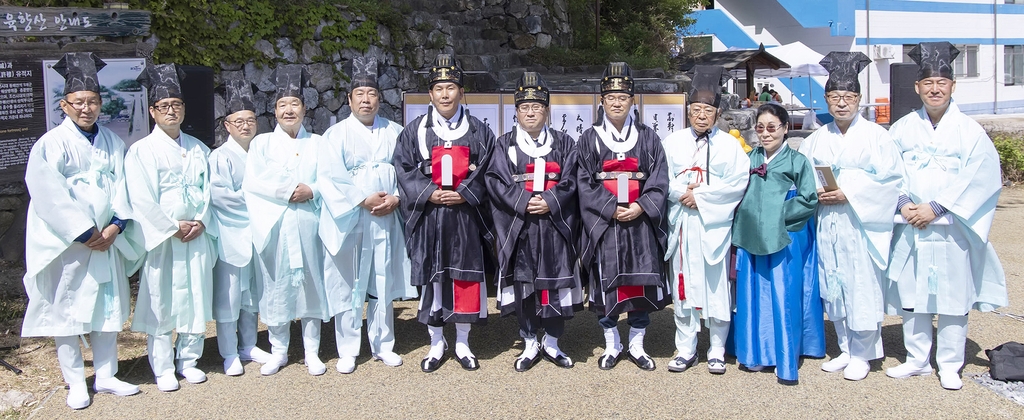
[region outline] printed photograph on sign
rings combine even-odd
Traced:
[[[145,60],[137,58],[125,59],[105,59],[106,66],[97,73],[101,88],[102,105],[98,122],[121,137],[127,146],[144,137],[150,132],[147,98],[145,89],[135,80],[145,66]],[[43,60],[44,82],[46,97],[46,120],[48,129],[60,125],[65,116],[58,103],[63,97],[65,79],[51,67],[59,60]]]
[[[640,106],[641,118],[644,124],[651,128],[659,137],[663,139],[669,134],[686,126],[685,116],[686,108],[686,99],[685,94],[644,94],[641,98]]]

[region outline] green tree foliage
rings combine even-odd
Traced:
[[[679,44],[678,33],[693,23],[690,11],[696,6],[705,4],[707,0],[606,0],[602,1],[588,0],[568,0],[570,23],[573,33],[573,46],[567,50],[556,49],[549,53],[541,53],[540,60],[545,62],[547,58],[566,60],[565,65],[602,64],[609,61],[624,60],[636,67],[666,67],[672,51]],[[596,38],[597,3],[600,3],[600,39]]]

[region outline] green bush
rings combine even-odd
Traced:
[[[1000,158],[1000,163],[1004,179],[1016,183],[1024,181],[1024,135],[1018,134],[996,133],[990,134]]]

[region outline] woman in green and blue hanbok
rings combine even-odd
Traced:
[[[789,117],[785,109],[775,104],[765,104],[758,109],[756,129],[762,144],[748,154],[751,164],[749,187],[737,209],[733,224],[733,243],[736,248],[736,308],[730,336],[738,362],[749,370],[758,371],[767,366],[775,366],[779,381],[797,381],[800,356],[823,357],[825,353],[823,314],[818,282],[817,255],[814,237],[814,217],[817,199],[813,170],[807,158],[785,144]]]

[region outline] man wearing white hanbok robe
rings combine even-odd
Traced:
[[[883,272],[888,264],[889,246],[900,179],[898,154],[886,131],[876,124],[861,118],[857,111],[861,93],[857,74],[869,60],[861,53],[832,52],[822,62],[836,77],[831,76],[826,87],[826,100],[834,121],[818,129],[801,144],[800,150],[815,167],[829,167],[835,178],[837,189],[825,192],[820,175],[817,180],[819,203],[816,217],[819,279],[824,308],[835,327],[841,355],[823,364],[822,369],[828,372],[843,370],[845,379],[862,380],[870,370],[869,361],[883,357],[880,325],[884,316]],[[843,78],[838,78],[841,70],[833,67],[833,60],[853,63]]]
[[[275,102],[275,113],[278,124],[274,131],[256,136],[250,146],[242,189],[250,216],[250,224],[257,256],[257,276],[262,280],[263,292],[259,306],[262,319],[268,326],[272,358],[260,368],[263,375],[273,375],[287,363],[291,320],[301,318],[305,363],[310,375],[322,375],[327,369],[318,356],[321,324],[328,320],[323,277],[323,246],[318,234],[320,198],[316,183],[320,136],[308,133],[302,125],[305,109],[301,96],[308,77],[302,65],[282,65],[277,68],[271,78],[278,86]]]
[[[373,358],[389,366],[401,366],[402,358],[394,352],[394,329],[393,300],[413,298],[418,293],[410,284],[410,264],[406,250],[400,214],[397,210],[399,202],[395,169],[391,162],[397,139],[403,127],[377,115],[380,103],[375,61],[358,58],[353,60],[357,65],[349,96],[352,114],[326,131],[320,143],[320,162],[317,179],[323,205],[321,210],[320,235],[325,247],[324,276],[329,314],[335,317],[335,333],[339,358],[336,368],[340,373],[352,373],[355,368],[355,358],[360,354],[363,304],[368,301],[366,312],[368,341]]]
[[[128,265],[138,252],[121,233],[130,217],[124,174],[125,143],[113,132],[96,124],[102,103],[95,75],[105,64],[91,53],[67,53],[54,67],[65,79],[65,97],[59,102],[66,116],[62,124],[43,135],[33,146],[27,163],[25,181],[31,196],[27,215],[26,238],[26,274],[23,281],[29,299],[21,332],[22,337],[54,337],[60,367],[69,391],[66,402],[71,408],[82,409],[90,404],[79,336],[89,334],[91,339],[96,393],[131,395],[140,392],[138,387],[115,378],[118,368],[116,337],[129,315]]]
[[[250,360],[265,364],[270,354],[256,347],[258,302],[261,294],[262,284],[256,279],[253,258],[254,254],[248,212],[241,188],[246,166],[247,153],[251,141],[256,134],[257,127],[251,83],[242,79],[225,82],[225,92],[229,115],[225,116],[224,125],[229,134],[229,139],[210,154],[213,219],[219,235],[217,243],[218,257],[213,269],[213,316],[216,322],[219,354],[224,358],[224,373],[229,376],[241,375],[244,371],[240,362]]]
[[[174,64],[148,66],[139,77],[139,82],[149,90],[150,114],[157,124],[152,133],[132,145],[127,154],[125,167],[128,191],[133,210],[133,218],[139,225],[147,254],[141,272],[140,287],[131,329],[148,334],[149,359],[159,390],[167,392],[179,389],[175,370],[191,383],[202,383],[207,376],[195,366],[202,353],[207,322],[212,320],[212,270],[216,251],[211,234],[205,230],[210,224],[211,213],[210,208],[211,193],[208,162],[209,148],[197,139],[179,130],[185,114],[180,83],[185,73]],[[174,349],[171,343],[172,332],[178,332]]]
[[[697,335],[700,329],[700,320],[704,319],[710,331],[710,347],[707,355],[709,373],[720,374],[725,373],[725,346],[732,315],[732,291],[728,279],[733,215],[747,187],[750,163],[748,157],[734,137],[714,126],[719,114],[721,67],[696,66],[694,77],[694,89],[691,93],[688,116],[691,127],[671,133],[663,142],[669,169],[670,183],[668,197],[669,233],[666,259],[669,265],[676,329],[675,340],[677,355],[669,364],[669,371],[684,372],[697,361]]]
[[[979,124],[961,112],[950,97],[956,86],[949,64],[959,52],[947,42],[921,43],[910,54],[921,66],[915,87],[923,102],[924,107],[903,117],[890,128],[890,135],[903,156],[904,182],[901,189],[900,212],[906,223],[898,223],[894,232],[891,262],[888,270],[890,311],[898,310],[903,318],[903,335],[907,353],[906,362],[885,372],[890,377],[900,378],[931,373],[930,354],[933,339],[932,318],[937,315],[936,359],[941,387],[952,390],[960,389],[963,383],[958,374],[964,363],[968,312],[972,309],[988,311],[1008,304],[1005,275],[988,237],[1001,188],[1000,159],[991,140]]]

